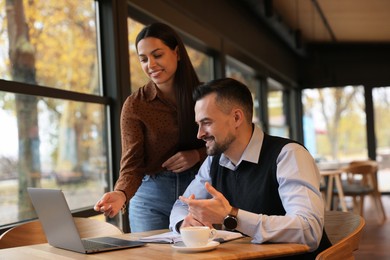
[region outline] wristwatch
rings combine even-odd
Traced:
[[[237,226],[238,222],[237,217],[238,212],[238,208],[232,207],[231,211],[230,212],[225,218],[223,223],[226,230],[235,230]]]

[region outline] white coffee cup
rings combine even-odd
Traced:
[[[217,231],[206,226],[192,226],[190,227],[184,227],[180,229],[181,236],[184,243],[186,247],[198,247],[205,246],[213,239],[214,239],[217,234]]]

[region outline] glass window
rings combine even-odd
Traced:
[[[94,1],[80,1],[76,0],[60,1],[37,0],[33,1],[1,1],[0,8],[0,61],[0,79],[15,81],[84,93],[101,95],[102,91],[99,87],[99,71],[96,32],[96,13]],[[7,2],[7,13],[4,3]]]
[[[62,188],[72,210],[90,209],[109,187],[108,136],[106,115],[108,108],[108,98],[102,96],[102,88],[98,56],[97,30],[95,0],[81,1],[76,0],[62,1],[41,0],[25,1],[0,1],[0,77],[4,81],[0,86],[0,152],[0,209],[1,213],[0,227],[6,225],[36,217],[27,192],[27,187]]]
[[[253,118],[253,122],[260,126],[262,125],[261,120],[259,116],[259,102],[258,81],[255,77],[255,70],[243,63],[227,55],[226,72],[226,76],[237,80],[241,82],[247,86],[250,90],[252,94],[254,105]]]
[[[284,107],[284,89],[283,85],[276,81],[271,78],[267,78],[268,90],[268,98],[267,96],[268,110],[269,132],[272,135],[284,137],[289,138],[289,126],[288,128]]]
[[[0,120],[5,127],[0,127],[0,190],[0,210],[2,214],[0,226],[14,222],[35,217],[33,210],[26,195],[26,187],[60,188],[64,190],[71,210],[93,206],[107,188],[107,176],[108,172],[107,155],[105,105],[86,103],[0,92]]]
[[[136,40],[136,37],[145,25],[134,20],[128,17],[128,39],[129,43],[130,71],[131,91],[134,92],[146,84],[149,80],[145,73],[143,71],[141,67],[137,53],[135,44]]]
[[[186,49],[190,58],[192,64],[201,82],[206,82],[212,79],[213,79],[214,74],[213,65],[213,58],[197,50],[186,45]]]
[[[375,130],[377,150],[376,152],[377,156],[377,160],[379,163],[378,179],[378,183],[380,191],[385,192],[390,192],[390,130],[390,87],[381,87],[379,88],[374,88],[373,91],[374,113],[375,119]]]
[[[364,88],[361,86],[347,86],[345,87],[337,87],[317,89],[305,89],[302,93],[303,110],[304,144],[315,158],[317,161],[327,163],[341,163],[353,160],[367,159],[366,116],[364,102]]]

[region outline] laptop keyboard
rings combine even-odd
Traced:
[[[89,251],[95,251],[98,249],[112,248],[119,247],[140,246],[145,244],[145,243],[137,241],[133,241],[122,239],[115,238],[111,237],[97,237],[99,238],[83,239],[82,241],[85,249]]]
[[[82,240],[82,242],[84,246],[85,249],[89,251],[94,251],[100,249],[108,248],[112,248],[113,246],[114,245],[103,243],[97,242],[89,240]]]

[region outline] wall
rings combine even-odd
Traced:
[[[303,85],[308,87],[329,86],[359,85],[372,86],[390,86],[390,45],[386,44],[344,44],[322,45],[312,45],[309,50],[310,58],[303,60],[301,67],[301,71],[300,80]]]

